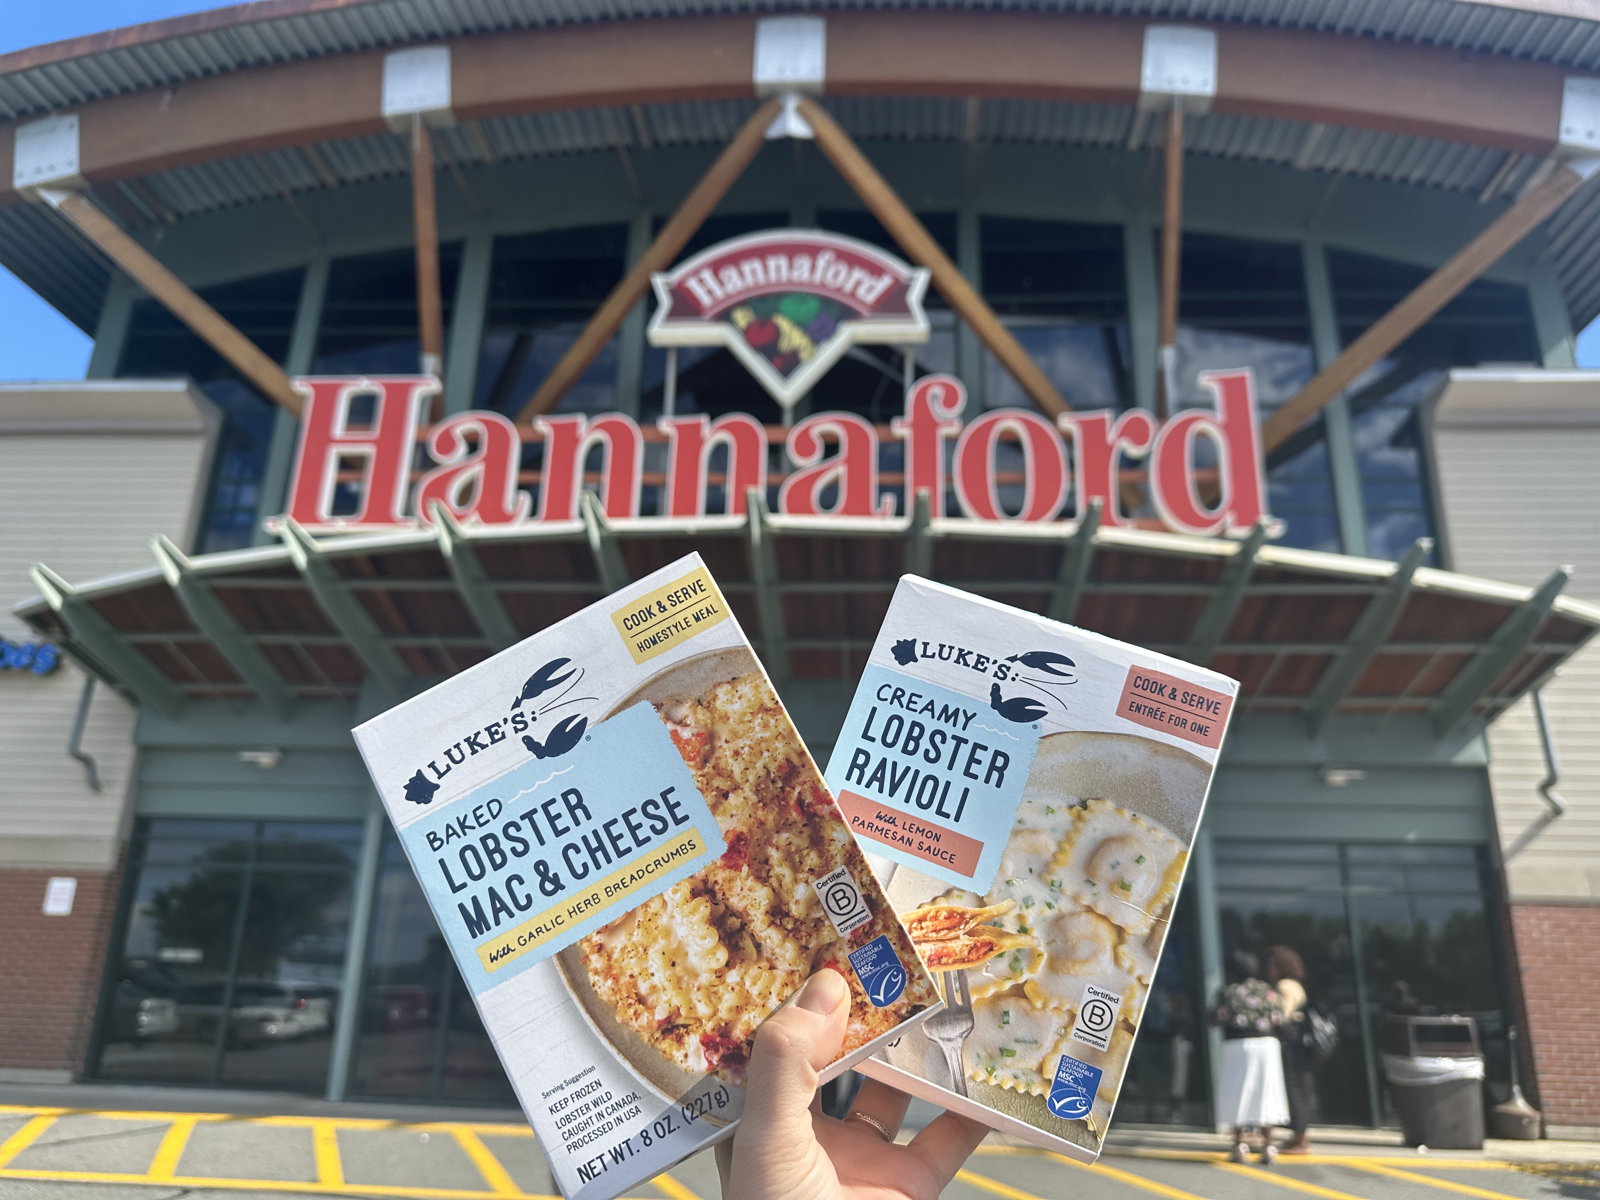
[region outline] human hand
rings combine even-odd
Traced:
[[[808,981],[795,1004],[774,1014],[758,1031],[749,1065],[744,1114],[732,1140],[717,1147],[724,1200],[935,1200],[988,1131],[982,1124],[963,1116],[945,1112],[904,1145],[893,1144],[866,1120],[823,1116],[817,1095],[818,1071],[836,1058],[844,1036],[849,1009],[849,988],[839,973],[823,969]],[[852,1105],[852,1113],[869,1115],[892,1135],[898,1131],[910,1098],[882,1082],[866,1080]]]

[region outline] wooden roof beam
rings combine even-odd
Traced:
[[[396,697],[405,695],[409,688],[410,673],[371,616],[325,556],[324,548],[293,519],[285,518],[278,531],[292,561],[319,607],[381,685]]]
[[[164,535],[151,541],[152,551],[164,576],[196,627],[242,679],[251,686],[271,713],[280,719],[288,719],[296,706],[295,694],[260,648],[217,597],[208,581],[194,571],[190,559]]]
[[[1180,103],[1174,101],[1168,110],[1164,154],[1163,216],[1161,229],[1158,340],[1157,416],[1164,420],[1175,400],[1176,354],[1180,276],[1180,250],[1182,215],[1184,109]]]
[[[765,141],[767,128],[781,111],[781,101],[775,97],[761,104],[742,126],[643,253],[623,277],[518,414],[519,425],[551,409],[586,370],[649,287],[652,274],[668,269],[686,244],[758,153]]]
[[[420,366],[422,372],[442,379],[444,338],[434,160],[431,134],[420,114],[413,114],[410,135],[410,168],[412,191],[416,282],[419,324]]]
[[[1328,665],[1308,699],[1306,716],[1310,734],[1317,736],[1388,639],[1412,589],[1415,574],[1433,548],[1433,539],[1419,538],[1399,563],[1383,588],[1367,605],[1353,627],[1341,654]]]
[[[1521,197],[1347,347],[1261,426],[1262,455],[1269,455],[1381,358],[1389,354],[1558,208],[1582,185],[1586,177],[1567,165],[1554,163],[1546,175],[1523,193]]]
[[[302,397],[280,366],[116,224],[87,197],[77,191],[43,188],[37,194],[106,256],[210,346],[268,398],[298,417],[302,408]]]
[[[138,702],[168,716],[176,716],[184,707],[186,698],[180,689],[115,627],[58,574],[43,564],[36,564],[30,570],[30,576],[44,599],[57,614],[74,640],[116,677]]]
[[[816,100],[803,96],[796,102],[796,110],[812,129],[818,147],[913,262],[928,269],[934,286],[1038,407],[1054,418],[1071,411],[1064,398],[908,207],[846,133]]]

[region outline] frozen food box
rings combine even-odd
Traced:
[[[830,1075],[869,1053],[938,1001],[936,984],[922,966],[725,599],[698,556],[690,555],[359,726],[353,736],[560,1189],[575,1200],[615,1197],[729,1132],[742,1111],[744,1070],[755,1030],[819,967],[834,966],[850,981],[853,1004],[844,1054]]]
[[[1097,1158],[1119,1091],[1237,692],[1237,682],[1213,672],[909,575],[900,580],[829,761],[826,777],[921,954],[940,981],[948,1007],[898,1038],[858,1069],[926,1099],[1082,1161]]]

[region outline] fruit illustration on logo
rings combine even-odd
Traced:
[[[787,376],[815,354],[819,341],[824,340],[837,329],[839,320],[837,303],[808,293],[789,293],[779,296],[761,297],[733,309],[727,316],[741,332],[746,343],[761,354],[780,374]]]

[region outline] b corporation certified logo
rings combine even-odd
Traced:
[[[872,914],[859,887],[846,867],[842,866],[814,880],[813,885],[826,913],[839,936],[843,937],[871,921]]]
[[[1086,986],[1079,1005],[1077,1018],[1069,1038],[1100,1051],[1106,1051],[1122,1002],[1121,995],[1091,984]]]

